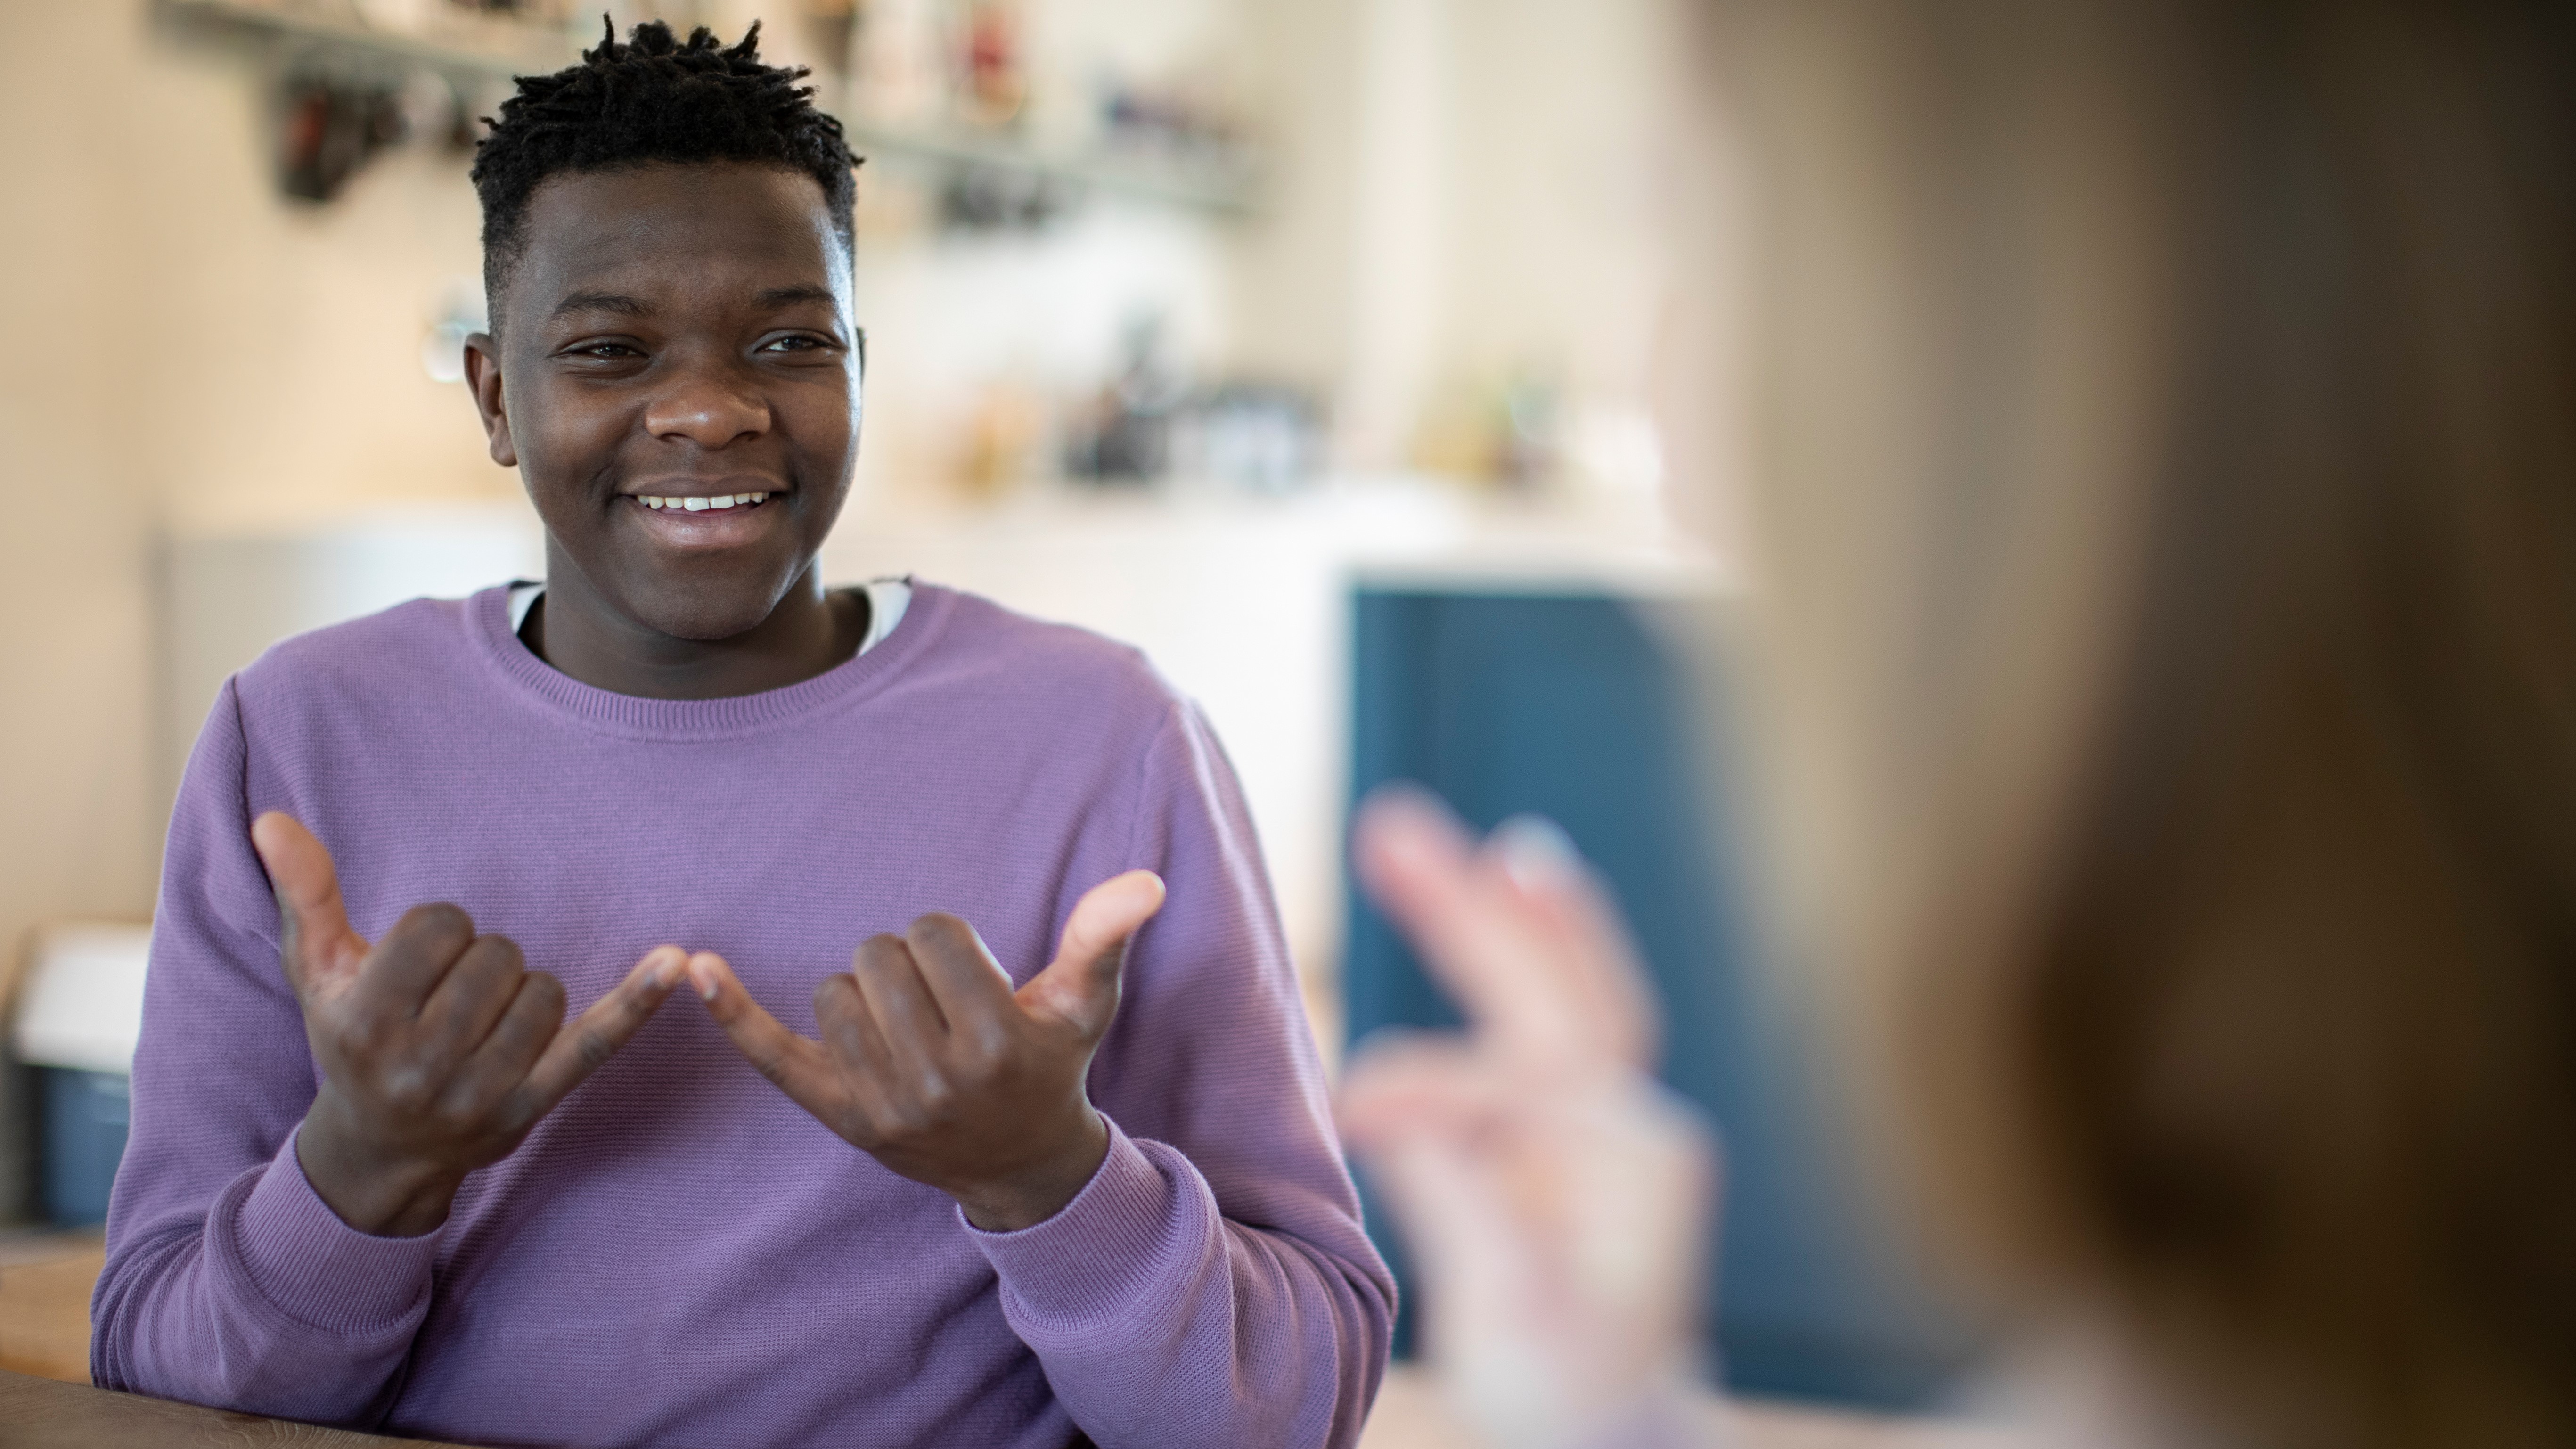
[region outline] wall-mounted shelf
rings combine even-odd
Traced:
[[[369,24],[352,4],[276,6],[225,0],[155,0],[155,13],[163,25],[179,33],[257,44],[288,53],[435,71],[459,80],[505,80],[514,75],[562,68],[577,58],[578,48],[566,34],[553,28],[460,14],[434,34],[414,35]]]
[[[976,168],[1057,183],[1077,191],[1096,191],[1227,215],[1248,214],[1258,207],[1258,169],[1245,157],[1189,159],[1104,148],[1085,151],[1050,151],[1005,133],[889,125],[857,117],[846,107],[839,109],[852,147],[862,157],[955,170]]]
[[[584,43],[551,27],[460,14],[433,35],[416,35],[371,25],[353,4],[266,5],[238,0],[154,0],[159,21],[174,32],[377,69],[433,71],[460,83],[504,81],[516,75],[557,69],[575,62]],[[863,119],[844,103],[838,106],[855,151],[867,158],[950,171],[982,170],[1048,182],[1077,194],[1095,191],[1222,215],[1248,214],[1258,204],[1258,167],[1242,153],[1183,156],[1110,148],[1068,150],[1044,149],[1008,132],[889,124]]]

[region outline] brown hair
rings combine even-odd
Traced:
[[[1736,7],[1734,78],[1753,131],[1766,386],[1757,505],[1789,702],[1783,744],[1813,818],[1803,852],[1834,867],[1804,899],[1840,913],[1899,1113],[1890,1128],[1992,1261],[2045,1292],[2097,1294],[2165,1374],[2265,1443],[2385,1445],[2576,1443],[2576,21],[2565,4],[2081,0],[1805,1]]]

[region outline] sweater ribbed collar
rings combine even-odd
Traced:
[[[915,581],[912,602],[894,631],[875,646],[816,677],[782,688],[746,695],[698,700],[670,700],[617,694],[577,681],[538,658],[509,626],[509,584],[484,589],[466,600],[464,618],[476,652],[517,694],[545,712],[599,732],[622,737],[677,740],[741,738],[866,698],[919,654],[946,623],[956,596],[951,591]]]

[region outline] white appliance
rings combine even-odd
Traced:
[[[10,1033],[10,1045],[17,1060],[28,1065],[128,1076],[140,1025],[150,928],[144,925],[102,922],[66,922],[38,930],[19,992]]]

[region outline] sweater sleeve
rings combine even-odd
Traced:
[[[131,1136],[111,1194],[106,1263],[93,1297],[92,1378],[104,1386],[232,1409],[325,1423],[368,1424],[382,1415],[427,1309],[438,1237],[374,1238],[347,1227],[315,1194],[299,1167],[293,1135],[318,1085],[299,1010],[279,965],[278,915],[267,879],[249,842],[251,763],[236,685],[228,681],[196,746],[183,781],[167,846],[132,1084]]]
[[[1091,1074],[1092,1100],[1112,1122],[1110,1150],[1091,1183],[1055,1218],[1016,1233],[975,1235],[1000,1278],[1002,1308],[1076,1423],[1100,1446],[1346,1446],[1355,1442],[1387,1362],[1394,1295],[1392,1278],[1366,1237],[1331,1121],[1327,1093],[1248,814],[1230,766],[1196,709],[1176,704],[1148,755],[1130,862],[1165,876],[1168,904],[1131,944],[1121,1009]]]

